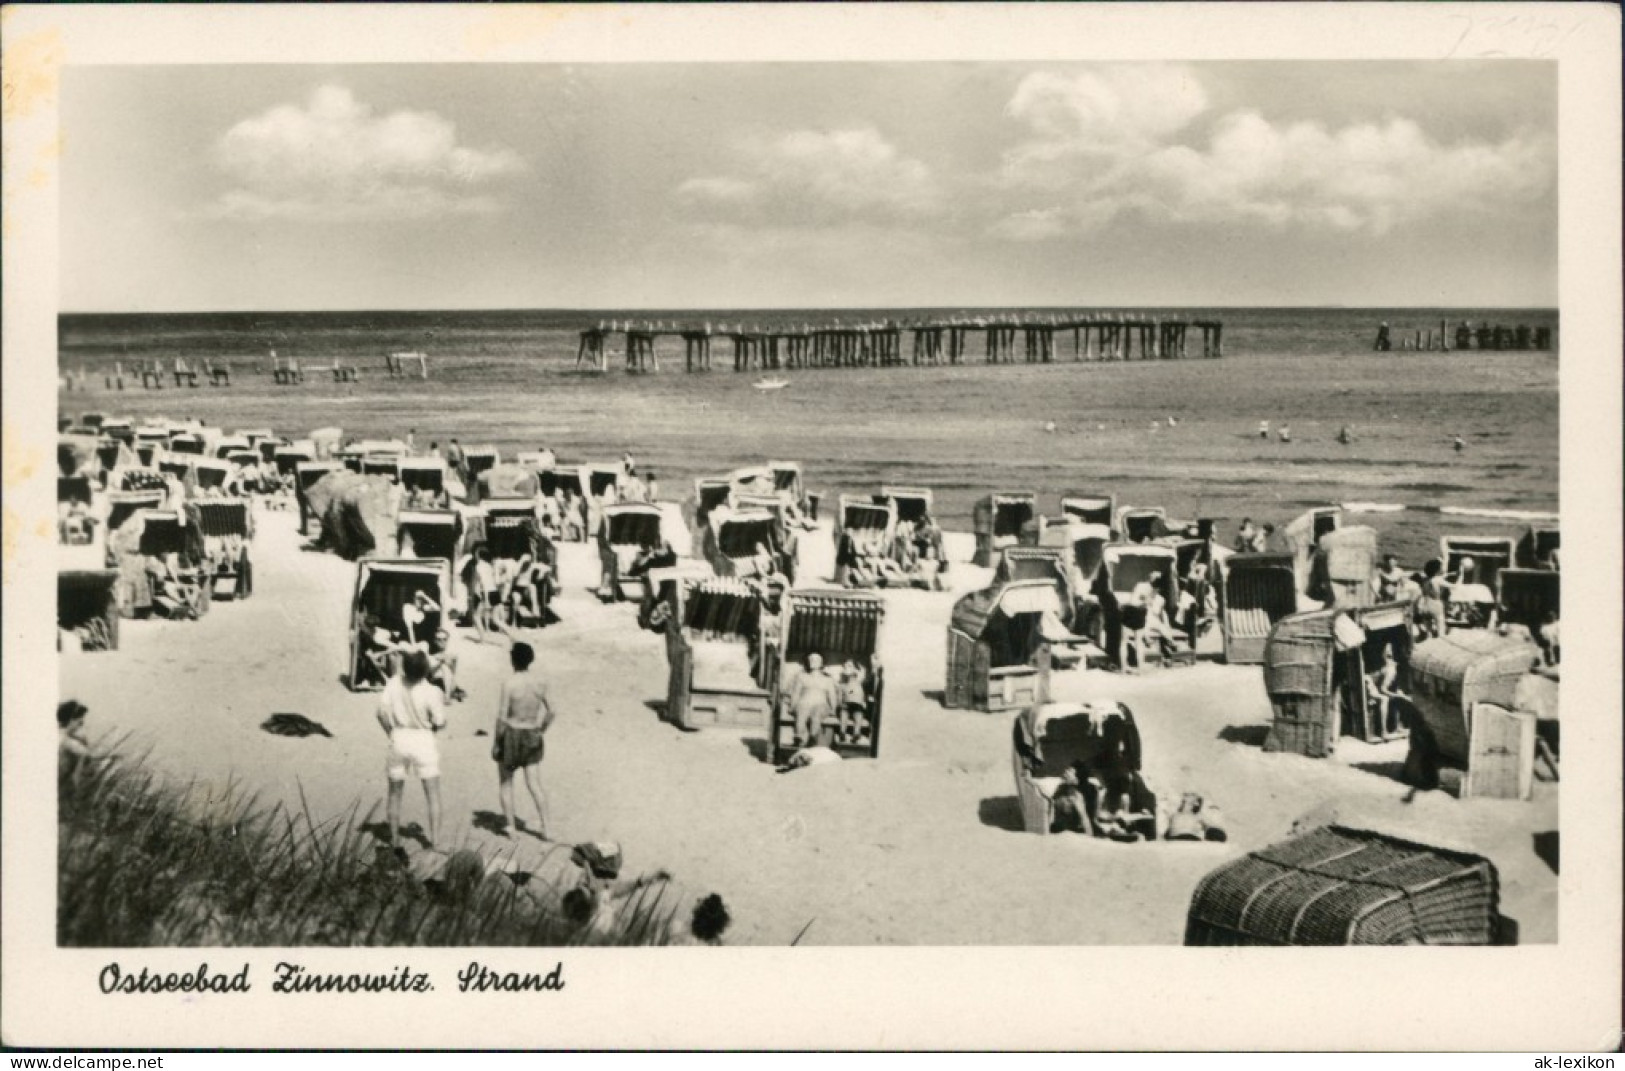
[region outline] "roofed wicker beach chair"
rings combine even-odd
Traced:
[[[1478,855],[1415,843],[1379,832],[1329,825],[1251,853],[1208,874],[1196,886],[1189,909],[1184,942],[1186,946],[1463,945],[1516,944],[1516,924],[1499,914],[1498,872],[1492,862]]]
[[[1023,543],[1028,523],[1036,518],[1037,494],[1024,491],[999,491],[979,499],[973,508],[973,525],[975,541],[973,564],[982,567],[994,567],[1003,549]]]
[[[1271,630],[1264,650],[1264,682],[1275,716],[1263,749],[1320,758],[1332,754],[1341,735],[1352,735],[1372,742],[1404,735],[1403,722],[1384,716],[1367,673],[1382,664],[1383,652],[1391,652],[1403,676],[1412,659],[1409,623],[1410,603],[1399,602],[1367,607],[1335,608],[1292,614],[1280,620]]]
[[[821,655],[828,674],[842,674],[849,662],[857,678],[843,683],[843,708],[819,733],[820,742],[845,758],[875,758],[879,753],[885,679],[879,653],[886,604],[874,593],[823,589],[786,592],[776,634],[765,646],[760,677],[772,693],[771,763],[782,767],[804,742],[796,739],[795,716],[789,705],[797,679],[811,654]]]
[[[1422,789],[1439,787],[1442,767],[1464,771],[1462,794],[1506,795],[1508,783],[1518,788],[1513,798],[1528,798],[1526,769],[1533,763],[1533,738],[1523,746],[1525,732],[1533,733],[1533,714],[1527,729],[1516,723],[1518,685],[1540,659],[1539,648],[1525,636],[1484,631],[1462,631],[1421,642],[1412,654],[1409,677],[1413,716],[1411,743],[1404,770],[1406,781]]]

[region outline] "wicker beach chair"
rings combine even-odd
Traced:
[[[886,606],[879,596],[870,593],[835,590],[803,590],[786,593],[775,634],[766,638],[759,679],[772,695],[771,762],[782,766],[804,742],[796,740],[794,715],[789,705],[796,681],[811,653],[822,656],[827,672],[834,673],[850,661],[861,675],[862,709],[851,712],[848,735],[839,735],[839,721],[824,726],[819,740],[845,758],[875,758],[880,748],[884,691],[884,670],[878,657]]]
[[[1036,518],[1037,498],[1036,493],[1021,491],[993,492],[978,500],[973,509],[973,524],[975,543],[973,564],[982,567],[990,567],[996,564],[1003,549],[1021,544],[1029,522]]]
[[[1331,824],[1253,853],[1210,872],[1194,889],[1183,942],[1188,946],[1292,945],[1483,945],[1516,943],[1515,926],[1499,914],[1498,875],[1494,864],[1477,855],[1419,844],[1381,833]]]

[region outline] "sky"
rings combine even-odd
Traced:
[[[1311,61],[1073,64],[943,63],[218,66],[68,67],[62,80],[61,309],[72,312],[520,308],[562,309],[989,306],[1549,306],[1557,304],[1556,65],[1545,61]]]

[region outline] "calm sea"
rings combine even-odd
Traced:
[[[1012,309],[731,310],[605,310],[403,311],[278,313],[63,314],[59,319],[59,352],[63,368],[96,367],[107,359],[188,356],[235,359],[262,359],[270,349],[305,360],[376,359],[393,350],[422,350],[466,368],[469,362],[516,359],[568,370],[573,361],[578,330],[602,321],[728,324],[765,327],[786,324],[962,318],[1009,313]],[[1352,309],[1348,308],[1222,309],[1042,309],[1016,310],[1037,316],[1124,312],[1169,318],[1221,320],[1227,354],[1266,356],[1357,355],[1370,352],[1379,322],[1389,322],[1396,340],[1449,323],[1451,330],[1461,321],[1557,327],[1558,313],[1551,309]]]
[[[693,478],[772,458],[801,460],[811,488],[828,494],[873,491],[882,481],[932,487],[945,523],[968,528],[974,499],[993,490],[1034,490],[1049,513],[1062,492],[1106,490],[1124,504],[1166,506],[1171,516],[1285,521],[1310,504],[1369,501],[1412,509],[1368,516],[1389,545],[1410,559],[1435,553],[1439,533],[1467,529],[1517,535],[1522,526],[1511,520],[1474,521],[1438,515],[1440,505],[1503,510],[1555,510],[1558,505],[1558,356],[1556,352],[1372,352],[1377,325],[1387,320],[1396,341],[1461,320],[1558,328],[1555,309],[1119,309],[1224,322],[1223,360],[1074,364],[1069,337],[1052,365],[985,365],[976,338],[967,363],[953,368],[817,369],[785,373],[790,387],[769,393],[752,389],[758,374],[732,373],[727,342],[716,342],[715,372],[685,375],[680,340],[662,340],[659,375],[574,373],[578,331],[602,320],[769,325],[961,317],[1010,310],[540,311],[63,315],[59,322],[59,368],[83,371],[88,390],[59,393],[61,411],[203,419],[225,427],[270,426],[293,436],[324,425],[362,436],[414,434],[420,446],[454,437],[512,451],[549,445],[568,461],[612,460],[628,450],[660,476],[663,497],[686,498]],[[106,378],[115,363],[179,357],[222,360],[235,370],[230,388],[119,390]],[[272,385],[267,356],[271,349],[311,366],[339,360],[362,368],[361,382],[341,385],[319,374],[297,388]],[[388,379],[383,356],[401,349],[429,354],[429,381]],[[1260,420],[1292,427],[1290,444],[1255,434]]]

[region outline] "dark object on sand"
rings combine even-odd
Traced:
[[[1245,856],[1206,875],[1195,890],[1187,920],[1186,946],[1401,944],[1466,945],[1516,944],[1516,925],[1499,914],[1498,877],[1494,864],[1479,856],[1410,842],[1376,832],[1329,825]]]
[[[275,735],[293,737],[304,737],[318,735],[330,738],[334,735],[321,724],[297,713],[274,713],[260,727],[265,731]]]
[[[722,899],[717,893],[708,894],[695,908],[691,920],[691,931],[697,939],[710,943],[717,942],[730,925],[732,918]]]

